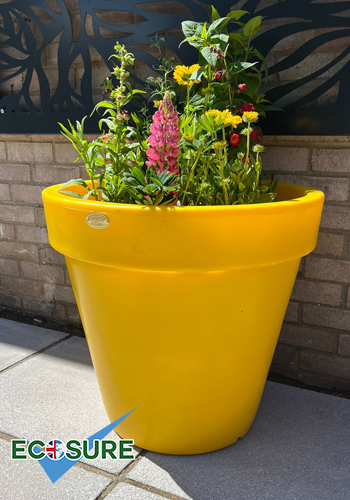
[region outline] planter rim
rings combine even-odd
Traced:
[[[59,190],[64,184],[63,183],[44,188],[42,195],[44,202],[58,206],[74,209],[84,209],[92,211],[105,212],[122,212],[125,214],[136,215],[137,212],[143,215],[156,212],[164,214],[172,214],[177,216],[184,215],[208,215],[208,211],[212,216],[215,211],[223,214],[229,212],[250,212],[269,213],[277,211],[284,211],[293,210],[297,204],[299,209],[304,205],[317,204],[324,200],[324,192],[310,187],[287,183],[278,183],[277,192],[282,188],[295,190],[297,196],[287,200],[277,201],[266,203],[260,203],[245,205],[221,205],[199,206],[149,206],[143,205],[114,203],[102,201],[90,200],[84,200],[60,193]],[[71,184],[71,188],[79,186]]]
[[[100,265],[142,271],[186,271],[195,272],[217,271],[273,264],[297,259],[311,252],[316,246],[318,230],[323,205],[324,193],[304,186],[280,184],[276,191],[281,201],[263,204],[232,206],[172,207],[154,207],[117,204],[92,200],[83,200],[62,194],[57,191],[60,185],[44,189],[43,198],[50,242],[53,248],[67,257]],[[90,226],[90,214],[104,215],[102,226]],[[72,189],[76,192],[84,193],[81,186],[73,185]]]

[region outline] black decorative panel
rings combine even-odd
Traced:
[[[156,62],[155,54],[149,48],[155,33],[166,33],[164,45],[168,53],[174,52],[184,63],[192,63],[197,54],[185,44],[178,50],[180,24],[185,19],[208,20],[209,7],[212,2],[222,15],[234,8],[239,8],[264,17],[263,30],[254,43],[267,58],[270,74],[265,90],[269,99],[283,108],[282,112],[272,112],[264,127],[265,133],[292,134],[350,134],[348,89],[350,85],[350,1],[308,0],[250,0],[235,2],[224,0],[197,1],[193,0],[166,1],[157,0],[13,0],[0,5],[0,132],[58,132],[57,121],[79,119],[93,110],[93,100],[97,98],[96,88],[104,79],[95,61],[101,59],[108,68],[113,67],[109,58],[116,40],[120,40],[139,60],[133,77],[139,85]],[[90,131],[96,130],[96,121],[89,120]]]

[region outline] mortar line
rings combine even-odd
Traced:
[[[147,485],[134,480],[128,479],[126,479],[121,482],[123,482],[127,484],[129,484],[133,486],[161,496],[170,500],[186,500],[185,498],[159,489],[152,486]]]
[[[108,496],[111,491],[113,491],[118,484],[120,484],[120,481],[112,481],[102,492],[99,496],[94,499],[97,500],[102,500]]]
[[[11,365],[1,370],[0,371],[0,375],[12,369],[17,366],[22,364],[30,359],[31,359],[42,353],[55,346],[67,340],[73,336],[72,334],[68,334],[68,335],[42,348],[26,357]]]
[[[107,478],[111,480],[112,481],[116,481],[119,479],[119,475],[110,472],[90,464],[88,464],[80,460],[72,467],[76,467],[81,468],[87,471]]]
[[[19,438],[10,434],[0,431],[0,439],[4,440],[5,441],[10,442],[15,439],[19,439]]]
[[[75,464],[79,467],[91,472],[107,477],[113,481],[120,482],[130,471],[141,459],[145,455],[141,452],[136,458],[121,471],[117,473],[110,472],[88,463],[80,461]],[[146,450],[141,450],[144,451]]]

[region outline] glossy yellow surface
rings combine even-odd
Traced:
[[[256,414],[301,257],[312,251],[316,244],[324,196],[321,192],[298,186],[281,184],[278,189],[278,202],[245,206],[152,208],[81,200],[59,194],[56,186],[45,189],[43,196],[51,246],[65,256],[105,406],[111,422],[131,410],[137,408],[117,429],[119,436],[134,439],[136,446],[163,453],[182,454],[202,453],[218,449],[233,443],[248,431]],[[85,218],[95,212],[109,218],[109,226],[100,229],[89,226]]]

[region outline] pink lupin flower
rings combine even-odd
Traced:
[[[173,105],[170,93],[166,91],[163,100],[158,109],[153,116],[153,122],[150,127],[151,134],[148,140],[149,147],[146,152],[147,158],[146,164],[149,168],[152,164],[159,175],[165,168],[170,174],[174,173],[178,175],[179,171],[177,167],[177,159],[179,155],[179,147],[180,133],[178,125],[179,119],[178,114]]]

